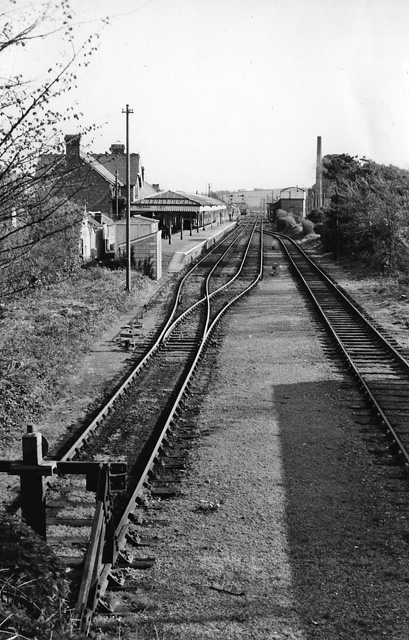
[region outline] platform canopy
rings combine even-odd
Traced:
[[[220,200],[206,196],[195,194],[190,194],[183,192],[167,190],[151,195],[137,201],[133,206],[133,212],[160,218],[165,214],[179,214],[180,217],[187,218],[194,218],[199,214],[207,212],[220,212],[226,210],[226,204]]]

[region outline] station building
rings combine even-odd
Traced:
[[[230,207],[219,199],[197,194],[190,194],[179,191],[168,190],[159,192],[138,200],[132,207],[132,214],[137,214],[157,219],[162,232],[162,236],[171,240],[171,234],[179,231],[183,234],[184,230],[204,228],[209,225],[218,224],[237,218],[237,208]]]

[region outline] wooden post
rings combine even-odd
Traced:
[[[110,491],[123,491],[126,487],[126,473],[127,467],[126,463],[118,462],[105,463],[81,461],[59,461],[42,458],[48,453],[48,444],[45,438],[39,433],[35,431],[30,424],[22,438],[22,444],[23,454],[22,459],[14,460],[0,459],[0,472],[6,472],[10,475],[20,475],[22,517],[26,522],[37,534],[46,539],[46,497],[45,493],[46,485],[44,478],[56,474],[85,474],[87,481],[86,490],[97,492],[100,478],[101,466],[106,467],[105,471],[109,476],[109,483]]]
[[[20,476],[21,498],[22,517],[31,528],[39,535],[45,539],[46,537],[46,514],[45,493],[44,476],[42,475],[40,466],[43,459],[43,439],[41,433],[35,432],[32,426],[28,425],[27,433],[22,436],[23,463]],[[24,466],[30,467],[35,466],[39,468],[36,470],[28,469],[24,472]]]

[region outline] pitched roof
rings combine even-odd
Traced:
[[[298,187],[288,187],[280,190],[280,199],[304,199],[305,197],[305,190],[297,186]]]
[[[157,190],[148,183],[144,181],[142,187],[139,187],[138,194],[138,200],[142,199],[146,197],[155,195],[158,193]]]
[[[106,154],[88,154],[92,159],[95,162],[100,165],[113,176],[115,182],[115,172],[118,171],[118,178],[122,186],[126,184],[126,154],[104,153]],[[140,174],[140,156],[136,153],[132,153],[130,156],[130,181],[131,185],[136,185],[138,177]]]
[[[113,186],[116,182],[115,169],[114,172],[107,169],[104,164],[100,162],[95,158],[93,154],[89,154],[80,149],[80,158],[90,165],[92,169],[98,173],[108,182]],[[120,186],[123,186],[124,183],[119,179],[118,181]]]
[[[87,212],[87,216],[88,222],[89,222],[93,225],[98,227],[102,227],[105,224],[110,225],[114,224],[114,220],[112,218],[101,212],[94,212],[90,211],[92,212]]]
[[[176,191],[175,193],[184,195],[189,199],[203,206],[220,206],[221,204],[225,204],[223,201],[217,198],[196,194],[191,194],[184,192],[180,191]]]
[[[79,157],[104,178],[109,184],[114,185],[116,182],[116,169],[118,172],[118,183],[121,188],[126,185],[126,154],[113,154],[109,153],[103,154],[95,154],[89,153],[80,148],[79,153]],[[56,162],[65,161],[66,157],[65,154],[40,154],[37,165],[37,173],[44,176],[48,170],[52,170]],[[140,192],[144,189],[145,185],[142,181],[140,173],[140,155],[135,153],[130,155],[130,180],[131,186],[136,185],[138,179]],[[142,197],[157,192],[149,185],[146,191]]]
[[[103,226],[103,224],[97,221],[93,216],[93,215],[88,213],[86,218],[88,223],[89,224],[94,227],[98,228],[102,228]]]
[[[149,200],[154,200],[158,203],[163,201],[163,204],[193,205],[206,206],[225,206],[224,202],[218,199],[196,194],[191,194],[180,191],[166,190],[168,191],[157,192],[144,198],[139,198],[138,203],[141,199],[146,200],[149,205]]]

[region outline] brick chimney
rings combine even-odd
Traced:
[[[109,151],[110,149],[111,154],[116,155],[124,155],[125,153],[125,145],[120,143],[115,143],[111,145]]]
[[[66,152],[66,156],[68,160],[78,160],[80,153],[80,142],[81,134],[67,134],[65,136]]]

